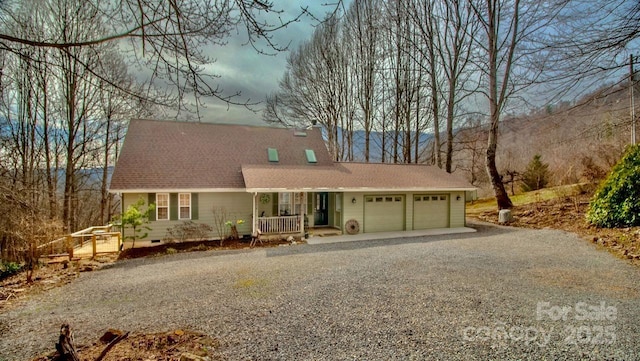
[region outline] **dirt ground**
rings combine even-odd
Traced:
[[[176,330],[163,333],[143,334],[126,334],[119,330],[108,330],[102,337],[93,344],[88,346],[80,346],[76,348],[82,361],[96,360],[103,354],[102,361],[152,360],[156,361],[183,360],[191,361],[210,360],[222,360],[216,354],[219,344],[218,340],[202,334],[183,330]],[[45,361],[54,358],[55,352],[49,355],[38,357],[32,361]],[[119,335],[122,339],[116,339]]]
[[[588,223],[585,216],[587,211],[590,198],[590,194],[580,194],[517,206],[512,209],[513,221],[509,223],[510,226],[539,229],[558,229],[577,234],[586,240],[594,243],[621,258],[629,260],[633,264],[640,266],[640,227],[635,227],[615,229],[598,228]],[[474,217],[487,222],[498,223],[498,215],[496,210],[480,212]]]
[[[117,259],[117,255],[113,254],[97,256],[95,260],[85,259],[69,262],[65,258],[49,259],[41,259],[39,267],[35,270],[32,283],[27,283],[25,272],[21,272],[0,281],[0,313],[5,311],[22,301],[30,297],[71,282],[77,278],[81,272],[88,272],[99,269],[105,265],[114,263]]]
[[[131,249],[126,249],[120,253],[119,259],[127,259],[154,256],[159,256],[183,252],[218,250],[242,249],[250,247],[250,239],[239,239],[237,240],[225,240],[221,246],[219,241],[197,241],[181,242],[167,243],[151,247],[139,247]],[[285,240],[270,240],[263,243],[257,243],[255,247],[273,247],[291,243]]]

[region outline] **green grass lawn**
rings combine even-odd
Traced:
[[[566,185],[526,192],[517,194],[510,197],[514,206],[522,205],[575,195],[580,192],[580,184],[574,184],[570,185]],[[489,198],[482,198],[467,204],[467,215],[476,215],[486,211],[497,210],[497,203],[494,197]]]

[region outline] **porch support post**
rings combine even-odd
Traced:
[[[253,194],[252,201],[253,205],[252,230],[252,236],[256,236],[257,234],[257,204],[256,200],[258,192],[254,192]]]
[[[306,213],[306,200],[307,196],[306,192],[302,192],[301,199],[301,204],[300,206],[301,210],[299,223],[300,221],[300,232],[301,238],[304,237],[305,232],[304,227],[304,221]]]

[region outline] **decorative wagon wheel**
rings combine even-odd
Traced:
[[[347,233],[351,235],[353,235],[359,233],[359,225],[358,221],[354,219],[349,219],[345,224],[345,228]]]

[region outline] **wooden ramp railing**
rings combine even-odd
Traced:
[[[115,253],[119,252],[122,244],[121,232],[111,232],[113,225],[106,226],[93,226],[64,236],[39,246],[38,249],[43,257],[57,257],[68,256],[70,259],[76,257],[91,257],[95,258],[96,254],[107,253]]]

